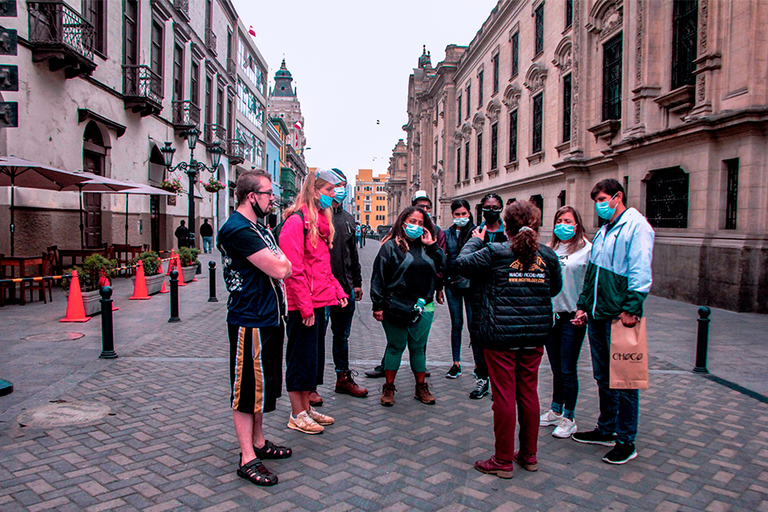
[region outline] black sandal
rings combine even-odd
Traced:
[[[291,457],[292,453],[292,449],[284,446],[278,446],[267,440],[265,440],[265,444],[263,448],[260,449],[254,446],[254,450],[257,457],[262,460],[273,459],[283,459]]]
[[[248,480],[255,485],[264,486],[271,486],[278,483],[278,479],[277,475],[270,472],[259,459],[255,459],[239,467],[237,471],[237,475]]]

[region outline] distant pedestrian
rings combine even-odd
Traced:
[[[384,239],[374,262],[371,283],[371,298],[374,319],[382,322],[387,341],[384,363],[385,382],[380,401],[383,406],[394,406],[395,378],[400,366],[403,352],[407,346],[410,354],[410,365],[416,381],[415,398],[426,404],[434,404],[435,400],[425,379],[426,365],[426,347],[434,314],[433,298],[435,287],[436,276],[442,269],[444,262],[444,253],[434,239],[432,222],[422,207],[412,206],[401,212],[391,230]]]
[[[475,227],[469,204],[465,199],[457,199],[452,202],[451,207],[453,218],[453,224],[443,231],[446,242],[446,266],[443,274],[446,298],[451,320],[451,345],[453,364],[446,374],[447,378],[455,379],[461,375],[461,347],[464,323],[464,315],[466,311],[467,324],[471,323],[470,286],[470,280],[456,273],[455,262],[461,250],[471,236]]]
[[[342,287],[348,294],[348,302],[346,308],[335,304],[327,308],[332,337],[332,352],[336,376],[335,392],[356,397],[367,397],[368,390],[358,385],[355,381],[349,366],[349,345],[348,340],[356,305],[363,297],[361,268],[355,236],[354,217],[342,207],[347,194],[347,178],[339,169],[330,169],[341,181],[334,188],[335,195],[332,207],[332,220],[335,234],[330,250],[332,272]],[[325,354],[320,352],[319,356],[324,367]],[[324,340],[327,329],[326,323],[326,330],[320,333]]]
[[[365,246],[367,233],[367,226],[365,225],[361,225],[361,248]]]
[[[579,212],[571,206],[563,206],[555,212],[553,236],[549,244],[558,256],[561,267],[563,282],[563,289],[552,301],[555,314],[555,325],[546,344],[546,350],[553,376],[551,409],[540,417],[540,426],[556,426],[552,434],[555,438],[567,438],[576,433],[575,410],[579,387],[577,369],[580,354],[586,331],[586,326],[576,326],[571,321],[575,316],[577,300],[582,289],[592,244],[585,238],[585,232]]]
[[[272,187],[269,174],[262,171],[250,171],[239,176],[236,187],[238,207],[221,228],[218,235],[218,247],[222,255],[224,278],[229,294],[227,319],[230,347],[231,408],[240,451],[240,459],[237,474],[257,485],[268,486],[278,483],[278,477],[267,469],[260,460],[289,458],[293,452],[290,448],[276,445],[265,439],[262,428],[263,414],[275,410],[277,398],[281,395],[282,381],[282,363],[285,302],[281,289],[281,280],[291,276],[291,264],[278,247],[270,231],[259,224],[258,220],[267,215],[273,202]]]
[[[213,227],[208,223],[208,219],[204,219],[203,223],[200,227],[200,236],[202,237],[203,247],[203,253],[211,253],[212,251]]]
[[[635,444],[637,434],[639,410],[639,390],[610,389],[610,340],[612,323],[618,318],[625,327],[634,327],[643,314],[643,303],[650,290],[652,282],[652,258],[655,233],[646,218],[635,209],[626,207],[625,190],[616,179],[607,179],[597,183],[590,193],[595,204],[597,215],[606,222],[598,231],[594,239],[583,288],[577,304],[578,310],[573,321],[574,325],[582,326],[587,322],[594,377],[598,385],[600,414],[595,430],[572,435],[573,441],[614,447],[601,459],[607,464],[624,464],[637,456]]]
[[[293,265],[293,273],[285,282],[287,293],[288,310],[286,360],[286,387],[291,403],[291,412],[287,427],[308,434],[321,434],[326,426],[334,423],[334,418],[317,412],[311,404],[322,405],[322,400],[317,393],[317,386],[323,383],[324,357],[324,337],[326,318],[325,310],[327,306],[347,306],[349,292],[344,290],[332,273],[330,250],[334,237],[331,208],[335,194],[333,189],[339,182],[338,176],[327,170],[319,170],[308,175],[293,205],[284,212],[285,221],[279,236],[279,245]]]
[[[356,239],[359,246],[361,248],[363,247],[363,243],[361,237],[361,233],[362,233],[360,224],[356,222],[355,233]]]
[[[542,212],[530,201],[515,201],[505,209],[503,218],[509,242],[484,244],[482,232],[476,232],[463,248],[457,261],[459,273],[482,285],[484,300],[473,311],[473,321],[479,325],[478,342],[483,346],[493,391],[493,416],[495,440],[495,454],[487,460],[475,462],[475,467],[479,472],[494,474],[501,478],[512,478],[515,460],[528,471],[538,471],[537,456],[538,425],[540,412],[537,388],[539,367],[545,344],[552,326],[553,315],[551,298],[559,293],[561,288],[561,272],[556,253],[550,248],[538,243],[538,232]],[[520,425],[519,438],[519,451],[515,452],[515,433],[517,421]]]
[[[178,248],[186,247],[190,247],[190,232],[186,225],[185,220],[181,220],[179,225],[175,231],[174,235],[177,239]]]

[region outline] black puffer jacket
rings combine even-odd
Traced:
[[[543,346],[553,325],[553,313],[551,299],[560,292],[562,285],[561,269],[557,256],[552,249],[540,244],[536,259],[532,267],[525,271],[507,242],[501,243],[490,243],[483,247],[483,242],[477,238],[471,238],[463,248],[456,262],[458,271],[471,279],[473,288],[478,286],[484,298],[477,309],[473,309],[473,323],[478,329],[478,341],[483,348],[493,350],[505,350]]]
[[[457,274],[455,266],[455,262],[463,246],[468,240],[476,226],[473,224],[469,223],[459,231],[455,225],[444,230],[446,263],[443,275],[443,281],[446,287],[450,288],[454,291],[461,290],[469,289],[469,280]]]
[[[335,232],[333,246],[330,250],[332,272],[344,290],[350,293],[353,288],[362,287],[361,266],[359,260],[355,230],[355,221],[353,216],[342,208],[334,205],[332,216],[332,220]]]

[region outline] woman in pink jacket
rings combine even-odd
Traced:
[[[279,246],[291,262],[293,273],[285,282],[288,307],[286,361],[286,385],[292,409],[287,427],[308,434],[321,434],[325,426],[335,422],[332,417],[318,413],[310,404],[310,395],[322,383],[324,364],[324,348],[321,344],[325,330],[325,308],[334,304],[346,308],[348,295],[332,274],[329,249],[334,237],[330,206],[334,197],[334,186],[338,184],[338,178],[331,171],[319,170],[309,174],[293,206],[287,209],[284,214],[285,221],[279,235]]]

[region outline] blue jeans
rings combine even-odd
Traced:
[[[327,330],[328,323],[330,323],[332,334],[332,352],[335,369],[336,372],[342,372],[349,371],[349,360],[348,339],[351,329],[352,322],[355,310],[355,298],[354,291],[351,291],[348,300],[348,305],[343,308],[339,306],[330,306],[326,308],[326,324],[322,335],[324,341]]]
[[[449,287],[445,287],[445,293],[451,321],[451,345],[453,362],[461,362],[461,346],[464,322],[464,314],[462,311],[462,302],[467,316],[467,324],[471,324],[471,307],[469,299],[469,290],[453,290]]]
[[[588,332],[591,351],[594,378],[597,382],[599,394],[599,406],[600,412],[597,427],[601,433],[606,434],[616,433],[618,441],[622,443],[634,443],[637,435],[639,410],[639,390],[610,389],[610,350],[611,320],[589,320],[588,322]]]
[[[203,247],[204,253],[208,253],[212,252],[212,243],[213,237],[211,236],[204,236],[203,238],[202,236],[203,243]]]
[[[557,414],[563,413],[566,418],[573,420],[575,415],[575,409],[579,389],[577,367],[580,354],[586,331],[586,326],[576,327],[571,322],[576,313],[559,313],[557,319],[546,344],[546,349],[553,376],[553,385],[552,410]]]

